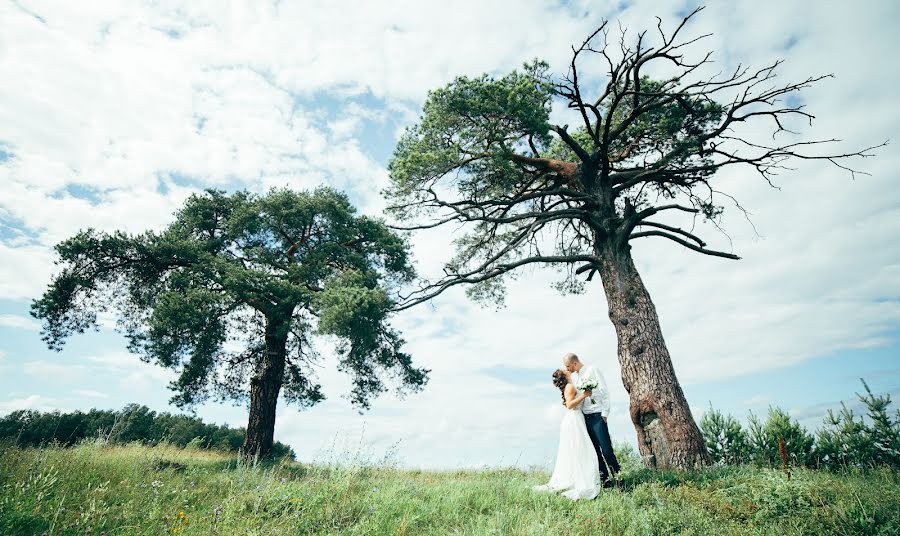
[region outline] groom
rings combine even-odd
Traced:
[[[611,478],[619,471],[620,467],[613,450],[607,424],[607,419],[610,407],[609,394],[605,380],[601,373],[592,367],[583,365],[575,354],[569,353],[564,356],[563,361],[565,367],[572,375],[573,382],[577,387],[582,381],[590,379],[595,381],[598,385],[589,398],[584,401],[582,408],[588,433],[598,456],[601,477],[604,487],[612,486]],[[591,398],[595,403],[591,404]]]

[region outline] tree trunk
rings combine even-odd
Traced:
[[[266,349],[251,380],[249,417],[245,439],[241,451],[243,458],[263,458],[270,455],[274,440],[274,431],[277,401],[282,384],[285,366],[288,326],[281,320],[267,319],[265,334]]]
[[[630,416],[636,430],[639,449],[646,466],[660,468],[687,468],[709,463],[708,454],[700,431],[694,420],[677,378],[662,334],[656,309],[634,265],[629,251],[615,250],[611,247],[600,247],[596,253],[602,260],[600,272],[609,307],[609,316],[617,333],[619,362],[624,386],[630,397]]]

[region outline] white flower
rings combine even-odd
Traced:
[[[585,380],[580,381],[576,387],[583,391],[588,390],[593,391],[598,387],[598,383],[596,381],[590,380],[585,379]],[[596,403],[591,396],[589,399],[592,404]]]

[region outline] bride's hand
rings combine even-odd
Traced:
[[[586,398],[591,396],[592,395],[592,391],[590,390],[584,390],[583,393],[584,397]]]

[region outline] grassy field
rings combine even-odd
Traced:
[[[781,471],[746,467],[723,467],[688,473],[655,472],[634,468],[622,472],[623,489],[607,491],[594,501],[573,503],[559,496],[531,493],[530,486],[546,481],[547,475],[536,471],[503,470],[436,472],[399,470],[388,465],[357,464],[351,467],[297,464],[247,465],[221,453],[135,445],[111,447],[91,442],[69,449],[7,449],[0,452],[0,535],[72,534],[141,535],[182,534],[186,535],[401,534],[472,535],[693,534],[900,534],[900,475],[892,470],[834,473],[796,469],[789,481]]]

